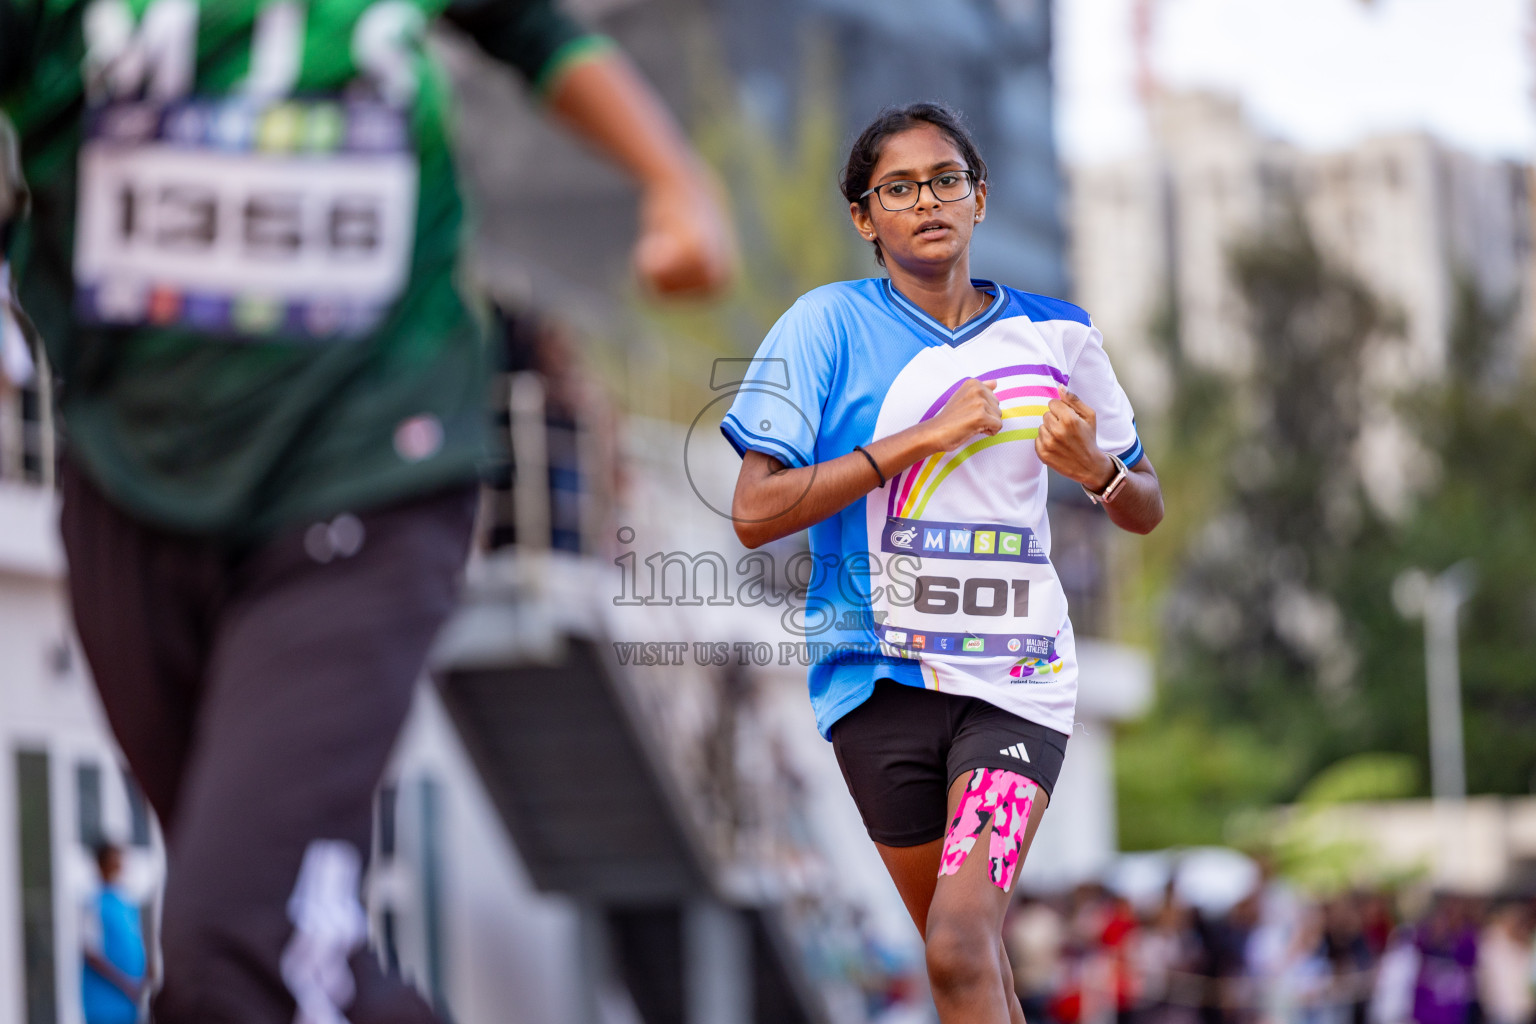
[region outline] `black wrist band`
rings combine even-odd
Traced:
[[[886,486],[887,480],[874,458],[863,446],[855,445],[853,449],[862,453],[876,473],[882,487]]]

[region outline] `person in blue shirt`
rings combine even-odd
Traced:
[[[854,143],[841,180],[854,226],[873,247],[889,277],[827,285],[803,295],[764,339],[721,429],[743,458],[732,506],[736,533],[749,548],[809,528],[816,572],[807,585],[804,631],[824,654],[809,672],[810,695],[821,733],[831,740],[854,800],[924,941],[933,996],[943,1024],[1024,1024],[1000,934],[1010,889],[1059,773],[1075,709],[1078,661],[1064,591],[1051,562],[1046,469],[1079,482],[1119,528],[1146,534],[1162,517],[1161,487],[1138,437],[1132,411],[1089,316],[1075,305],[970,277],[969,241],[986,214],[987,167],[958,114],[937,104],[883,110]]]
[[[95,855],[102,882],[101,888],[91,897],[85,909],[82,931],[82,1005],[86,1024],[135,1024],[139,1016],[139,1006],[146,975],[147,960],[142,931],[140,908],[126,898],[117,885],[122,870],[122,851],[114,845],[104,843],[97,847]]]

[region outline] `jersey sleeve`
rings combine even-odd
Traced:
[[[1069,371],[1070,387],[1095,413],[1098,446],[1103,451],[1116,455],[1129,467],[1134,466],[1145,454],[1137,432],[1133,411],[1128,397],[1119,383],[1104,347],[1101,332],[1090,323],[1081,350]]]
[[[834,370],[832,355],[832,332],[824,315],[802,298],[781,317],[764,339],[743,376],[733,404],[721,423],[721,430],[740,456],[750,450],[764,452],[790,467],[805,467],[815,463],[817,437]]]
[[[444,19],[469,35],[485,53],[519,71],[537,94],[546,95],[565,71],[582,60],[613,47],[606,37],[590,31],[561,9],[554,0],[453,0],[443,14]]]

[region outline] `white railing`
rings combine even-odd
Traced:
[[[57,449],[51,375],[46,362],[39,361],[36,373],[28,384],[21,387],[0,384],[0,480],[27,483],[51,488],[54,484]]]

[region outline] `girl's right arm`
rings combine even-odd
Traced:
[[[798,532],[836,513],[880,485],[880,479],[863,454],[856,451],[806,467],[789,468],[772,456],[749,449],[744,455],[733,499],[732,514],[736,535],[748,549]],[[937,416],[864,446],[887,480],[936,451],[951,451],[978,435],[991,436],[1001,429],[1000,409],[995,394],[996,382],[969,379],[951,396]]]

